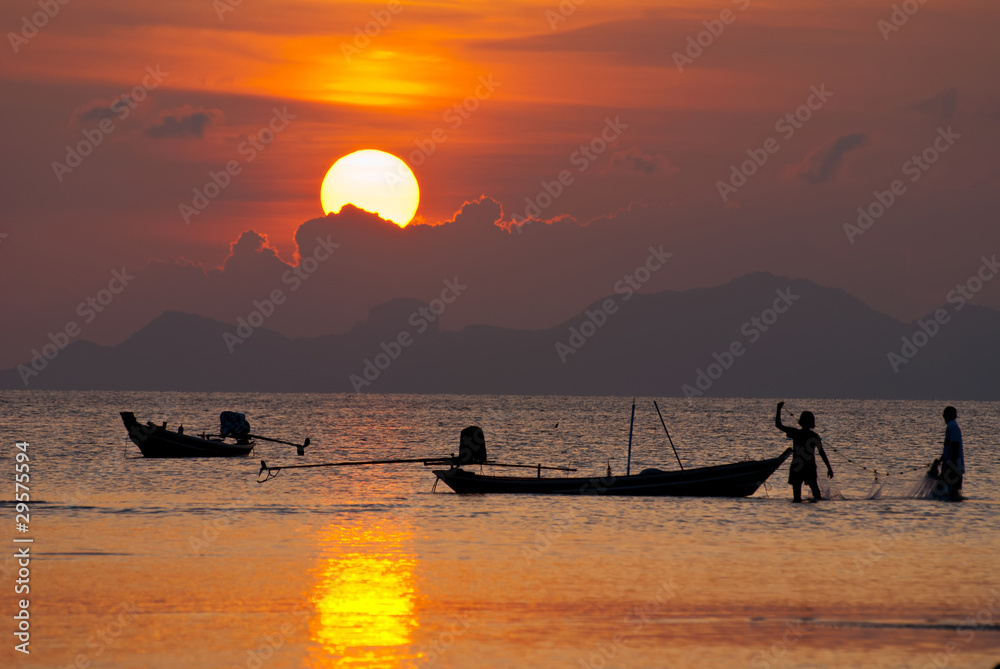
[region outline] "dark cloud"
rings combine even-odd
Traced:
[[[169,309],[202,315],[233,323],[281,290],[282,298],[266,325],[290,337],[346,331],[368,316],[372,307],[397,298],[412,298],[426,301],[440,295],[446,280],[469,286],[442,317],[442,329],[474,324],[529,328],[545,327],[575,314],[597,297],[612,294],[617,281],[646,261],[651,246],[669,253],[679,233],[662,231],[663,212],[636,208],[581,225],[573,221],[530,222],[522,234],[504,229],[502,204],[489,196],[481,196],[464,203],[451,220],[437,225],[412,224],[403,228],[347,204],[339,213],[309,220],[296,228],[294,254],[285,257],[276,252],[267,236],[249,228],[229,244],[230,254],[221,267],[208,267],[176,259],[161,259],[138,269],[144,279],[129,290],[129,318],[141,324]],[[691,275],[672,266],[653,275],[643,290],[664,289],[670,280]]]
[[[238,240],[230,244],[230,254],[225,263],[225,269],[236,268],[239,264],[253,262],[260,258],[271,260],[277,260],[277,251],[270,243],[267,234],[261,234],[252,229],[242,232]]]
[[[128,97],[123,96],[122,98],[116,99],[109,104],[98,102],[93,102],[80,108],[74,112],[74,119],[77,123],[84,124],[94,122],[98,122],[106,118],[112,118],[119,115],[124,107],[125,109],[130,101]]]
[[[935,117],[951,117],[956,113],[958,98],[958,89],[954,87],[943,90],[928,98],[914,102],[906,108],[909,110],[923,113]]]
[[[656,174],[671,175],[680,171],[675,166],[671,165],[668,159],[660,153],[646,153],[637,147],[632,147],[627,150],[617,152],[612,155],[612,168],[628,172],[652,175]]]
[[[839,137],[831,142],[811,152],[801,164],[793,169],[793,175],[813,185],[824,184],[836,176],[845,155],[849,152],[864,145],[868,139],[865,133],[858,132]]]
[[[215,121],[222,117],[222,112],[216,109],[198,110],[185,108],[177,110],[169,110],[163,113],[158,120],[144,129],[143,134],[147,137],[156,139],[171,138],[202,137],[206,128]]]
[[[526,36],[471,41],[472,48],[496,51],[523,52],[557,52],[592,55],[603,60],[609,59],[632,65],[677,68],[675,55],[688,49],[688,41],[707,31],[705,17],[692,17],[688,10],[678,10],[667,15],[599,22],[575,28]],[[807,31],[796,25],[784,26],[758,22],[749,15],[736,10],[736,23],[725,31],[725,38],[714,41],[703,53],[711,54],[705,59],[695,52],[698,67],[739,67],[751,62],[793,62],[825,60],[834,45],[850,44],[854,52],[853,57],[863,58],[868,55],[863,41],[858,40],[860,30],[814,26]],[[767,43],[768,49],[753,48]]]

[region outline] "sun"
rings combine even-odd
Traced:
[[[338,213],[345,204],[351,204],[359,208],[373,213],[404,228],[413,218],[419,205],[419,187],[414,174],[401,159],[389,153],[377,150],[360,150],[347,155],[336,161],[326,173],[321,188],[321,201],[324,213]]]

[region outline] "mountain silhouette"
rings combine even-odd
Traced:
[[[935,314],[907,324],[872,309],[842,290],[757,272],[716,287],[650,294],[610,295],[595,302],[576,317],[551,328],[531,331],[482,326],[440,331],[433,305],[405,297],[381,304],[347,333],[291,339],[261,326],[252,330],[181,312],[165,312],[116,347],[106,347],[83,341],[71,343],[26,385],[32,389],[323,392],[616,395],[938,399],[1000,400],[999,312],[973,305],[945,305]],[[18,368],[0,371],[0,389],[26,388]]]

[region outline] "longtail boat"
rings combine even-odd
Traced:
[[[439,480],[459,494],[550,494],[575,495],[667,496],[744,497],[751,495],[778,469],[791,453],[791,449],[786,449],[779,457],[756,461],[748,461],[676,471],[665,471],[658,469],[646,469],[637,474],[621,476],[565,477],[519,477],[478,474],[458,467],[433,472]]]
[[[635,475],[630,475],[632,429],[630,425],[629,457],[625,476],[613,476],[609,467],[606,477],[542,477],[542,470],[576,472],[575,468],[503,463],[488,459],[484,435],[480,426],[469,426],[461,431],[458,456],[370,460],[270,466],[262,460],[257,482],[269,481],[283,469],[360,466],[421,463],[425,466],[445,466],[449,468],[433,470],[438,482],[443,482],[458,494],[552,494],[567,495],[578,494],[634,496],[676,496],[743,497],[754,494],[791,454],[792,449],[787,449],[777,457],[689,469],[684,468],[671,439],[671,443],[681,471],[666,471],[658,469],[646,469]],[[499,476],[476,473],[462,467],[487,467],[523,468],[535,470],[535,476]],[[632,416],[633,424],[635,407],[633,401]]]
[[[146,458],[236,457],[248,456],[256,446],[255,439],[297,446],[300,455],[304,454],[304,450],[309,444],[309,439],[300,444],[250,434],[250,426],[242,413],[225,411],[220,416],[220,435],[203,434],[197,435],[184,434],[182,425],[176,431],[167,429],[166,424],[157,425],[148,421],[144,424],[139,423],[133,412],[119,412],[129,437]]]
[[[538,466],[536,477],[518,477],[485,475],[463,470],[460,463],[453,463],[448,470],[433,470],[438,479],[458,494],[542,494],[579,495],[740,497],[751,496],[776,471],[792,452],[790,448],[777,457],[758,461],[748,461],[689,469],[684,468],[657,403],[653,402],[681,471],[666,471],[658,469],[646,469],[635,475],[630,474],[635,405],[634,399],[631,413],[626,476],[613,476],[609,464],[606,477],[581,477],[541,478],[542,465]],[[481,443],[481,457],[485,461],[485,444]],[[481,429],[477,436],[482,443]]]

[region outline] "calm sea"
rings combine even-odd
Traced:
[[[2,667],[284,668],[289,667],[749,667],[990,668],[1000,661],[1000,403],[959,403],[967,461],[966,502],[948,503],[907,499],[905,493],[940,450],[943,402],[789,400],[789,411],[813,410],[830,454],[843,500],[793,505],[785,464],[754,497],[743,499],[458,496],[442,489],[432,494],[433,474],[420,465],[284,471],[265,485],[255,483],[260,458],[271,464],[446,455],[457,451],[459,431],[472,423],[484,427],[490,457],[507,462],[575,466],[586,474],[624,473],[631,398],[46,392],[0,393],[0,430],[3,436],[3,556],[0,560]],[[773,400],[665,400],[659,402],[685,467],[776,456],[789,444],[773,427]],[[125,438],[120,411],[194,431],[216,430],[220,410],[245,411],[256,433],[297,441],[309,436],[314,446],[300,459],[291,447],[264,443],[250,459],[146,460]],[[649,398],[637,400],[632,469],[678,466]],[[15,440],[30,442],[30,532],[15,531],[14,478]],[[15,538],[31,537],[30,595],[16,595]],[[30,599],[30,656],[14,652],[17,599]],[[875,501],[873,470],[894,473]]]

